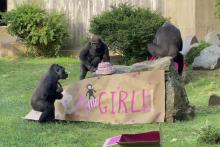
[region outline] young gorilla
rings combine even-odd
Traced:
[[[61,79],[65,79],[69,76],[68,75],[63,67],[57,64],[53,64],[49,69],[49,70],[46,74],[41,80],[37,88],[33,94],[31,99],[31,103],[32,107],[34,110],[42,112],[41,117],[40,115],[39,122],[41,123],[45,122],[52,121],[55,119],[55,110],[54,103],[56,99],[60,99],[64,96],[60,93],[62,93],[63,89],[61,85],[58,81]]]
[[[107,46],[101,39],[101,38],[95,35],[90,39],[90,40],[85,48],[80,52],[80,56],[79,56],[81,61],[80,70],[80,80],[84,79],[88,71],[95,72],[99,63],[103,61],[104,62],[110,62],[109,51]]]
[[[174,62],[178,63],[178,72],[181,76],[183,69],[183,64],[184,60],[183,56],[180,52],[182,49],[182,39],[181,35],[180,30],[173,25],[169,23],[165,23],[162,27],[160,27],[156,33],[155,38],[151,44],[148,44],[148,50],[151,54],[152,55],[159,57],[172,56],[174,61]]]

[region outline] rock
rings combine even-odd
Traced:
[[[114,73],[118,74],[123,73],[129,73],[131,71],[131,67],[130,66],[118,65],[113,65],[113,68],[117,71]]]
[[[115,70],[114,74],[128,73],[131,72],[131,67],[130,66],[120,65],[113,65],[113,67]],[[91,75],[92,76],[88,76],[89,78],[91,77],[104,76],[108,76],[106,75],[96,75],[96,72],[92,72]]]
[[[160,70],[158,69],[167,71],[169,70],[169,66],[171,63],[171,61],[172,57],[163,57],[165,58],[160,58],[156,60],[152,61],[138,62],[140,63],[133,64],[131,67],[131,72],[143,71],[152,70]]]
[[[199,46],[199,43],[195,43],[191,45],[190,45],[187,50],[183,51],[180,52],[186,57],[189,52],[194,48]]]
[[[17,43],[5,43],[0,41],[0,57],[6,57],[4,56],[11,57],[17,56],[23,53],[21,52],[23,51],[21,51],[24,46],[21,45]]]
[[[220,67],[220,47],[217,45],[213,45],[209,47],[208,47],[201,51],[199,56],[195,58],[193,64],[192,62],[192,67],[195,69],[207,69],[212,70],[217,68]]]
[[[158,70],[156,69],[160,70],[159,69],[167,71],[169,70],[169,66],[171,63],[171,61],[172,57],[165,57],[154,61],[146,61],[137,63],[130,66],[120,65],[113,65],[113,67],[115,70],[116,71],[115,74],[126,73],[142,71],[153,70]],[[94,72],[92,75],[92,76],[96,76]]]
[[[198,41],[196,37],[197,36],[187,36],[183,41],[183,47],[181,52],[184,56],[187,55],[187,54],[193,47],[198,46]]]
[[[183,80],[176,71],[175,72],[174,66],[170,65],[170,71],[166,73],[165,77],[166,79],[166,116],[167,122],[171,122],[177,120],[181,121],[185,120],[189,120],[195,117],[195,107],[191,105],[190,104],[188,99],[187,94],[185,89]]]
[[[214,94],[212,95],[211,95],[209,99],[209,103],[208,106],[220,106],[220,97]]]
[[[24,53],[25,51],[24,43],[23,45],[21,42],[17,41],[17,38],[15,37],[13,37],[9,34],[8,33],[6,29],[8,27],[0,27],[0,57],[9,56],[13,57],[16,56],[17,56]]]
[[[209,33],[205,36],[205,40],[206,42],[211,44],[214,45],[220,45],[220,34],[214,33],[215,32],[211,32]]]

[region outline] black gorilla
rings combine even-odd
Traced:
[[[90,39],[90,40],[87,45],[80,53],[80,58],[81,62],[80,69],[80,80],[84,79],[88,71],[95,72],[99,63],[103,61],[104,62],[110,62],[109,51],[107,46],[101,39],[101,38],[95,35]]]
[[[43,122],[52,121],[55,119],[55,110],[54,103],[56,99],[60,99],[63,97],[62,93],[63,89],[61,85],[58,81],[61,79],[65,79],[69,76],[68,75],[63,67],[57,64],[56,64],[51,65],[51,66],[46,74],[41,80],[37,88],[33,94],[31,99],[31,103],[32,107],[34,110],[42,112],[42,113],[39,119],[39,122]]]
[[[169,23],[165,23],[162,27],[160,27],[156,33],[155,38],[151,44],[148,44],[148,49],[152,56],[153,55],[159,57],[172,56],[174,61],[174,62],[178,63],[179,66],[178,71],[178,72],[181,76],[183,69],[184,59],[182,54],[180,52],[182,49],[183,44],[181,35],[180,30],[173,25]]]

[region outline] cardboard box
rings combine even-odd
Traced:
[[[118,144],[119,146],[124,147],[161,147],[160,142],[160,132],[158,131],[151,131],[149,132],[142,133],[136,134],[124,134],[117,136],[112,137],[106,140],[103,146],[103,147],[107,147]]]

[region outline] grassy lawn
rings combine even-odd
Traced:
[[[210,71],[189,71],[189,78],[190,80],[186,87],[189,99],[192,104],[196,105],[196,117],[194,120],[186,122],[168,123],[157,124],[125,125],[114,125],[97,123],[77,122],[57,123],[41,125],[35,122],[26,121],[21,118],[31,110],[30,103],[30,98],[40,78],[47,70],[51,63],[58,63],[66,67],[69,72],[69,76],[68,80],[62,82],[63,85],[69,84],[77,80],[79,76],[79,61],[71,58],[48,59],[36,58],[26,58],[10,59],[4,58],[0,60],[0,146],[5,147],[9,147],[13,146],[20,147],[33,147],[31,146],[42,147],[101,147],[107,137],[124,133],[134,133],[152,130],[158,130],[160,125],[163,135],[164,147],[191,147],[202,146],[197,144],[196,140],[197,134],[197,130],[207,122],[212,125],[217,126],[220,130],[220,107],[211,108],[207,106],[209,96],[213,93],[220,95],[220,70]],[[206,147],[209,145],[202,145]]]

